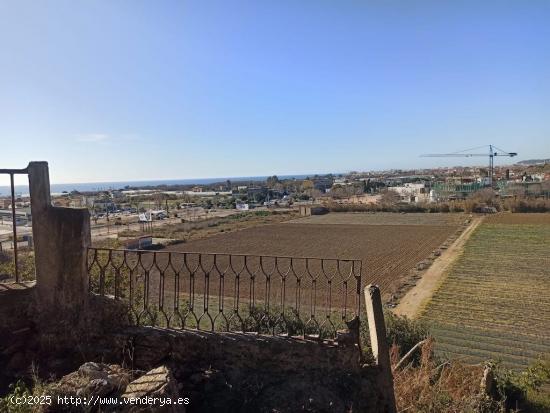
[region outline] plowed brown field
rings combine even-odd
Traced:
[[[218,234],[209,237],[171,246],[157,252],[114,252],[119,257],[107,267],[106,280],[116,279],[116,267],[122,265],[123,279],[132,280],[134,298],[130,300],[136,314],[147,312],[144,303],[160,309],[172,326],[178,320],[182,324],[181,313],[192,311],[196,324],[207,330],[229,321],[231,314],[250,314],[242,305],[262,305],[298,310],[301,320],[315,324],[314,319],[334,324],[333,333],[336,328],[343,328],[342,319],[348,319],[356,312],[363,287],[371,283],[380,285],[385,300],[392,300],[391,296],[411,284],[413,269],[456,235],[465,219],[464,215],[410,214],[329,214],[317,225],[313,219],[296,220],[291,223],[270,224],[229,232],[223,227]],[[98,259],[93,265],[92,286],[97,289],[99,280],[98,275],[106,261]],[[114,294],[115,283],[106,286],[106,294]],[[362,262],[337,262],[330,259],[357,260]],[[258,256],[295,257],[291,258],[258,258]],[[230,257],[226,254],[244,254]],[[361,273],[360,285],[357,277]],[[121,254],[126,254],[123,262]]]
[[[463,223],[469,217],[465,214],[455,213],[399,213],[377,212],[363,213],[332,213],[324,215],[315,215],[301,218],[289,221],[288,223],[309,224],[336,224],[359,225],[404,225],[427,226],[457,226]]]
[[[170,247],[166,250],[193,252],[209,252],[263,255],[303,256],[325,258],[358,259],[363,261],[362,286],[372,283],[378,284],[384,293],[393,293],[398,289],[416,265],[427,257],[457,231],[457,225],[388,225],[304,224],[295,223],[260,226],[230,233],[222,233],[212,237]]]

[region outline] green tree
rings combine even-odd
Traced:
[[[272,176],[267,178],[267,179],[266,183],[269,188],[273,188],[279,181],[278,177],[275,175]]]

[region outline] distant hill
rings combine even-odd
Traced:
[[[546,158],[548,159],[535,159],[525,160],[517,162],[515,163],[518,165],[530,166],[531,165],[542,165],[548,163],[550,163],[550,158]]]

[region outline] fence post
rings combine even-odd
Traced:
[[[381,387],[387,401],[386,410],[387,413],[396,413],[396,406],[393,382],[393,378],[390,361],[389,348],[387,341],[385,324],[380,292],[378,285],[369,284],[364,290],[367,315],[370,337],[371,349],[374,357],[379,369],[380,376],[379,376]]]
[[[53,207],[51,203],[50,187],[48,166],[47,162],[30,162],[28,167],[29,185],[31,200],[31,204],[33,239],[35,248],[35,258],[37,299],[42,312],[49,313],[69,309],[75,311],[87,304],[88,290],[88,281],[86,263],[87,248],[91,245],[91,239],[89,213],[87,209],[77,209]]]

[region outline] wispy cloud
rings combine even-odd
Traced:
[[[92,133],[88,134],[85,134],[77,136],[76,140],[80,142],[90,142],[94,143],[103,142],[107,141],[109,139],[109,135],[100,133]]]

